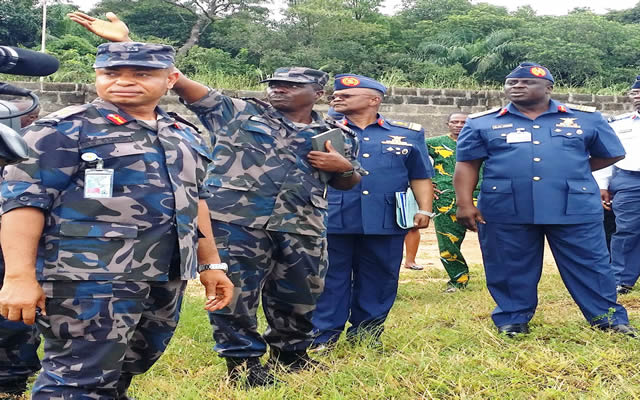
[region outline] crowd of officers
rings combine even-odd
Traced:
[[[448,117],[449,134],[426,140],[421,125],[386,118],[378,112],[386,90],[383,84],[362,75],[340,74],[333,81],[332,117],[324,118],[313,110],[329,79],[325,72],[305,67],[280,68],[267,80],[266,100],[232,98],[185,77],[173,66],[174,52],[170,46],[131,42],[126,25],[111,13],[106,21],[75,12],[69,18],[111,42],[99,46],[95,62],[97,99],[89,104],[69,107],[40,119],[22,130],[30,149],[28,161],[4,169],[1,186],[2,227],[0,234],[4,262],[0,309],[0,391],[19,394],[26,389],[27,378],[41,368],[32,388],[32,399],[125,399],[133,377],[148,370],[166,349],[176,327],[187,281],[198,276],[205,287],[204,308],[208,311],[217,353],[226,360],[230,379],[252,387],[278,384],[276,374],[323,367],[309,352],[330,351],[349,322],[346,338],[380,347],[384,323],[395,299],[406,231],[397,225],[395,193],[411,188],[419,206],[407,244],[415,256],[417,232],[434,218],[442,262],[450,276],[450,292],[466,287],[470,273],[459,249],[467,229],[478,232],[489,291],[497,305],[491,316],[499,332],[509,336],[527,333],[537,305],[537,284],[541,276],[544,239],[548,240],[564,283],[588,322],[594,327],[637,336],[616,293],[630,290],[638,277],[638,220],[637,162],[622,161],[634,142],[636,112],[619,118],[610,126],[595,109],[552,101],[554,79],[547,67],[523,62],[506,77],[504,89],[509,105],[471,115],[456,113]],[[211,133],[211,151],[191,123],[158,107],[160,98],[171,88]],[[602,225],[603,208],[610,207],[612,196],[619,229],[612,242],[613,271]],[[342,136],[338,143],[325,142],[325,149],[312,149],[312,138],[333,128]],[[268,327],[262,335],[258,331],[256,313],[261,301]],[[41,362],[35,354],[42,334],[46,349]],[[605,168],[599,187],[591,172]],[[260,359],[269,350],[267,364]]]

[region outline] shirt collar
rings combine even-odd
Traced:
[[[573,114],[573,112],[570,108],[563,104],[550,98],[548,110],[541,115],[556,113],[560,113]],[[507,106],[501,109],[498,114],[498,118],[508,113],[521,116],[525,118],[528,118],[517,109],[516,106],[511,103],[508,103]]]
[[[368,126],[375,125],[380,126],[386,130],[390,130],[392,129],[388,122],[384,117],[379,114],[377,114],[377,118],[376,122]],[[344,117],[340,120],[338,122],[346,126],[350,126],[358,128],[353,124],[350,122],[346,116],[342,116]]]

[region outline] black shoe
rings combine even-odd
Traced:
[[[620,285],[616,286],[616,291],[618,295],[622,295],[630,293],[633,289],[633,286],[622,284],[624,285]]]
[[[249,387],[272,386],[278,383],[279,381],[276,377],[269,372],[269,370],[260,363],[259,357],[243,358],[226,357],[229,379],[233,382],[241,382],[244,375],[246,375],[245,384]]]
[[[19,398],[22,394],[26,392],[27,388],[27,379],[21,380],[23,379],[15,381],[7,382],[0,384],[0,398]],[[7,396],[2,397],[6,394]]]
[[[528,323],[521,323],[517,324],[511,324],[500,326],[498,328],[498,332],[506,335],[510,337],[514,337],[520,334],[528,334],[529,330]]]
[[[628,324],[616,324],[618,325],[606,326],[598,326],[598,328],[607,331],[611,331],[629,336],[633,338],[640,338],[640,334],[636,328]]]
[[[282,368],[287,372],[291,372],[293,373],[305,370],[320,369],[326,368],[326,365],[309,357],[306,350],[294,351],[282,351],[271,347],[270,358],[267,363],[272,368]]]

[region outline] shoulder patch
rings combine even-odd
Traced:
[[[419,131],[422,130],[422,126],[419,124],[415,123],[396,120],[386,120],[386,122],[393,126],[396,126],[401,127],[415,131]]]
[[[56,125],[63,120],[71,116],[78,114],[87,110],[92,106],[89,102],[88,104],[70,106],[57,111],[37,120],[34,124],[39,125]]]
[[[630,118],[636,113],[634,112],[628,112],[630,113],[625,113],[620,115],[608,117],[607,122],[613,122]]]
[[[483,111],[471,114],[468,115],[467,118],[471,118],[472,119],[491,114],[497,112],[503,108],[501,107],[495,107],[488,110]]]
[[[596,107],[590,106],[580,105],[565,103],[564,105],[569,108],[573,110],[581,111],[591,113],[596,112]]]

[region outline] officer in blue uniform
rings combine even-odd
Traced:
[[[323,294],[319,298],[312,322],[317,333],[314,345],[316,349],[337,341],[348,319],[351,325],[346,335],[353,337],[362,333],[371,334],[374,342],[378,342],[382,327],[395,299],[406,231],[397,226],[395,212],[395,192],[404,191],[411,185],[421,211],[413,221],[417,227],[427,227],[432,213],[432,183],[433,169],[428,161],[423,129],[419,124],[389,120],[379,115],[378,110],[386,88],[375,80],[360,75],[342,74],[336,76],[331,104],[336,115],[343,114],[341,122],[355,131],[360,142],[359,162],[366,171],[358,185],[348,191],[329,190],[328,196],[329,206],[328,239],[329,265]]]
[[[611,126],[621,141],[627,155],[623,160],[594,174],[601,190],[601,195],[604,209],[612,209],[615,216],[615,232],[611,238],[611,251],[612,267],[616,276],[618,294],[625,294],[631,291],[640,276],[640,75],[630,89],[629,96],[635,108],[634,112],[621,115],[609,120]]]
[[[636,336],[635,329],[629,325],[626,310],[616,302],[616,284],[609,261],[602,222],[603,218],[599,189],[591,173],[624,158],[625,151],[610,127],[595,108],[562,104],[550,99],[554,81],[548,69],[537,64],[523,62],[506,77],[504,91],[510,103],[505,107],[470,115],[459,137],[454,184],[458,201],[458,221],[479,234],[488,288],[497,305],[491,316],[499,331],[511,336],[529,331],[528,326],[537,306],[537,286],[542,270],[544,238],[547,238],[563,281],[585,317],[594,326]],[[484,173],[477,208],[473,205],[472,194],[477,182],[479,168],[484,161]]]

